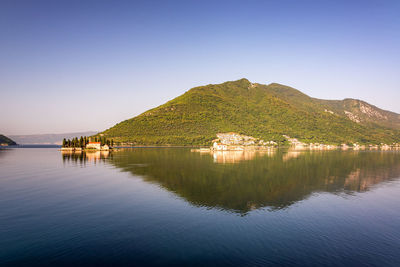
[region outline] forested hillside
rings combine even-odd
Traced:
[[[263,139],[276,141],[283,144],[285,141],[284,134],[307,143],[315,142],[335,144],[348,143],[374,144],[400,142],[400,115],[379,109],[363,101],[346,99],[341,101],[323,100],[312,98],[295,89],[275,83],[266,85],[252,83],[245,79],[241,80],[203,86],[193,88],[182,95],[158,107],[147,111],[136,117],[126,120],[103,132],[104,135],[117,141],[149,145],[208,145],[218,132],[236,132]]]

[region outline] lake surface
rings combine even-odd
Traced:
[[[75,265],[107,266],[114,265],[139,266],[162,265],[228,265],[251,266],[279,265],[292,266],[400,266],[400,151],[328,151],[302,152],[281,150],[263,153],[221,152],[215,154],[190,152],[190,149],[168,148],[139,148],[108,152],[84,154],[63,154],[55,148],[16,148],[0,150],[0,266],[15,265]]]

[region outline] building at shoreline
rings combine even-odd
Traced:
[[[101,150],[101,142],[90,142],[86,145],[86,149],[92,149]]]
[[[90,149],[106,151],[110,150],[110,146],[109,146],[106,144],[102,146],[101,143],[102,142],[90,142],[86,145],[86,149]]]

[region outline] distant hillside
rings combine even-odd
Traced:
[[[343,143],[391,143],[400,141],[400,115],[392,112],[382,110],[363,101],[347,99],[340,101],[323,100],[312,98],[293,88],[275,83],[266,85],[251,83],[246,79],[197,87],[191,89],[182,95],[160,106],[147,111],[134,118],[122,122],[103,132],[105,136],[113,138],[118,141],[140,144],[204,145],[209,144],[218,132],[236,132],[268,140],[272,140],[283,143],[285,139],[282,135],[287,135],[308,143],[314,142],[338,144]]]
[[[17,143],[8,137],[5,136],[0,134],[0,145],[4,144],[11,145],[16,145]]]
[[[62,143],[63,138],[70,139],[74,138],[75,137],[85,136],[89,136],[97,134],[98,133],[93,131],[90,131],[86,132],[65,133],[61,134],[48,134],[26,135],[10,135],[10,137],[20,144],[54,144],[61,145]]]
[[[364,101],[355,99],[346,99],[341,101],[327,100],[323,100],[313,99],[317,102],[320,102],[321,104],[325,104],[330,107],[330,110],[342,115],[345,114],[348,118],[355,122],[363,124],[372,126],[376,125],[394,129],[400,129],[400,115],[396,113],[380,109]]]

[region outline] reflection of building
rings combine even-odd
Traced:
[[[70,161],[76,163],[86,164],[86,162],[92,162],[96,163],[97,161],[101,161],[106,159],[111,156],[112,156],[110,151],[101,150],[89,149],[85,151],[73,152],[75,151],[63,151],[61,152],[63,159],[64,163],[66,161]]]
[[[86,157],[88,160],[92,160],[94,161],[102,159],[108,158],[108,157],[110,153],[109,151],[97,151],[89,152],[90,151],[86,152]]]
[[[110,153],[109,151],[102,151],[100,152],[101,154],[101,158],[108,158],[108,157]]]
[[[282,159],[284,160],[282,161],[286,161],[290,159],[299,157],[302,153],[303,152],[297,151],[288,151],[287,153],[283,155]]]
[[[92,152],[86,152],[86,155],[87,159],[92,160],[99,160],[101,157],[101,152],[99,151],[94,151]]]
[[[211,154],[213,157],[215,163],[237,163],[241,161],[251,160],[255,158],[257,156],[265,155],[272,156],[275,152],[275,150],[263,151],[250,151],[244,150],[246,151],[213,151]]]

